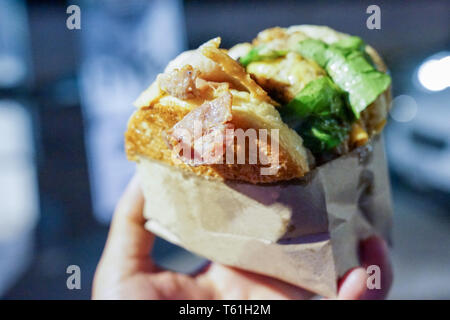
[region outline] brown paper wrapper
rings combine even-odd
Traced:
[[[141,157],[138,168],[146,203],[144,214],[148,221],[145,227],[167,240],[195,253],[217,262],[273,277],[301,287],[326,297],[337,297],[337,279],[352,267],[358,266],[358,245],[361,240],[377,233],[390,243],[391,215],[390,189],[382,139],[378,137],[369,144],[313,170],[305,178],[280,184],[258,185],[205,178]]]

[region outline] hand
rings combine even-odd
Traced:
[[[138,179],[134,177],[119,202],[115,212],[106,244],[94,278],[92,298],[97,299],[307,299],[315,296],[307,291],[272,278],[240,270],[215,263],[211,263],[208,268],[196,275],[188,275],[162,270],[155,265],[151,259],[150,254],[154,242],[155,236],[144,228],[143,206],[144,200],[139,184]],[[366,290],[366,283],[367,275],[364,268],[360,267],[349,271],[339,282],[339,299],[385,298],[392,281],[392,275],[387,248],[382,240],[373,237],[363,242],[361,249],[362,267],[376,263],[381,269],[381,290]]]

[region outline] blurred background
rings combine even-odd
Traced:
[[[385,134],[395,210],[392,258],[394,263],[395,279],[390,299],[450,299],[450,2],[445,0],[385,1],[232,1],[130,0],[38,1],[0,0],[0,299],[86,299],[90,297],[92,278],[104,244],[115,203],[133,172],[135,166],[126,160],[123,150],[123,136],[128,118],[133,110],[132,103],[139,93],[148,86],[169,61],[182,51],[197,46],[214,36],[222,36],[224,47],[252,39],[259,31],[268,27],[301,24],[327,25],[341,31],[361,36],[378,50],[386,60],[393,78],[394,105]],[[189,272],[201,265],[203,260],[159,239],[154,254],[159,264]],[[81,269],[81,290],[67,290],[66,267],[77,264]],[[373,3],[381,8],[381,30],[368,30],[366,8]],[[65,22],[73,12],[65,11],[74,3],[81,9],[81,29],[68,29]]]

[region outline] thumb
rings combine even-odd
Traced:
[[[148,271],[153,267],[150,257],[150,253],[154,242],[155,236],[144,228],[145,220],[143,216],[144,200],[138,177],[135,175],[130,182],[118,203],[112,221],[108,237],[101,260],[106,261],[117,268],[123,273],[129,273],[144,270]]]

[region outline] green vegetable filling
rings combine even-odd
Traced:
[[[270,60],[275,59],[279,57],[284,56],[287,54],[287,50],[274,50],[270,49],[265,45],[261,45],[251,49],[247,54],[239,59],[240,64],[244,66],[245,67],[252,62],[266,60]]]
[[[359,37],[349,37],[330,45],[319,40],[309,39],[299,42],[299,52],[305,57],[315,61],[326,70],[328,74],[337,86],[348,93],[349,104],[357,120],[361,112],[379,96],[379,95],[389,87],[391,81],[388,75],[376,70],[367,57],[364,50],[365,45]]]
[[[297,130],[304,140],[304,145],[314,154],[319,154],[324,151],[333,149],[342,143],[347,137],[351,127],[348,122],[343,122],[336,118],[332,117],[325,117],[321,118],[313,117],[309,117],[299,126]]]
[[[297,131],[302,137],[304,141],[304,145],[315,154],[332,149],[342,143],[346,138],[350,129],[350,124],[353,115],[348,112],[345,99],[345,93],[336,86],[329,77],[321,77],[311,81],[286,105],[282,107],[280,111],[284,121]]]
[[[391,80],[388,75],[376,70],[370,58],[365,51],[365,44],[360,37],[351,36],[329,45],[322,41],[314,39],[309,39],[299,42],[298,51],[303,57],[314,61],[327,71],[328,75],[311,81],[286,105],[281,108],[280,112],[284,121],[298,132],[304,140],[304,145],[316,155],[334,148],[341,144],[348,136],[353,122],[360,117],[361,112],[389,87]],[[245,67],[252,62],[257,61],[274,59],[286,55],[286,50],[270,50],[264,44],[253,49],[238,61]]]
[[[303,118],[310,116],[322,117],[329,116],[337,116],[343,119],[347,118],[345,99],[345,93],[337,87],[329,77],[324,76],[311,81],[286,105],[282,109],[285,115]]]

